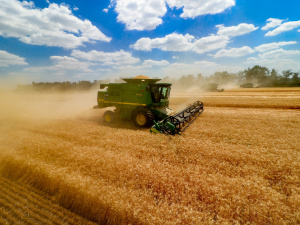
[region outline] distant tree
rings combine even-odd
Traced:
[[[67,82],[63,82],[61,85],[61,90],[64,91],[70,90],[72,87],[72,83],[68,81]]]
[[[200,85],[201,86],[205,81],[205,80],[204,76],[200,73],[198,73],[196,78],[195,79],[195,84],[199,86]]]
[[[285,79],[289,79],[293,74],[293,71],[292,73],[291,69],[287,70],[286,70],[282,72],[282,74]]]
[[[191,74],[182,76],[178,79],[170,77],[165,77],[160,80],[160,83],[172,83],[174,87],[182,88],[199,87],[206,87],[210,85],[211,88],[214,85],[221,85],[231,83],[235,83],[240,84],[241,87],[252,87],[257,84],[261,87],[284,86],[295,86],[300,87],[300,79],[299,72],[292,72],[291,69],[282,71],[282,75],[278,74],[278,73],[275,69],[269,70],[268,68],[256,65],[251,68],[246,69],[237,73],[229,73],[226,71],[220,72],[216,72],[209,76],[203,76],[200,72],[195,76]],[[112,82],[108,79],[102,79],[104,80],[85,81],[71,82],[67,81],[63,82],[34,82],[30,85],[17,85],[17,90],[51,91],[57,91],[80,90],[89,90],[92,88],[99,88],[99,84],[102,83],[103,84]],[[124,82],[122,77],[113,81],[116,83],[122,83]],[[217,87],[213,89],[218,90]]]
[[[242,84],[246,83],[245,71],[240,71],[234,76],[236,76],[236,80],[238,84]]]
[[[245,73],[246,82],[251,83],[258,83],[259,85],[263,85],[265,84],[267,80],[269,75],[270,75],[270,72],[268,68],[259,66],[260,65],[255,65],[255,66],[244,71]]]
[[[268,77],[268,81],[266,82],[266,86],[278,86],[279,84],[279,80],[280,76],[275,69],[272,69],[270,76]]]
[[[245,80],[247,83],[250,83],[254,82],[254,78],[253,73],[252,73],[250,68],[246,69],[248,70],[244,70]]]
[[[91,88],[92,87],[92,83],[89,81],[79,81],[76,86],[76,89],[81,90],[87,90]]]
[[[215,72],[211,77],[211,82],[214,82],[218,84],[226,84],[232,81],[232,77],[231,76],[227,71],[222,71],[224,72]]]
[[[290,81],[290,77],[293,75],[293,71],[292,73],[291,69],[287,70],[286,70],[282,72],[282,77],[280,83],[281,85],[279,86],[289,86],[291,85]]]
[[[298,71],[297,73],[293,73],[293,75],[291,79],[292,85],[293,86],[295,86],[300,87],[300,79]]]
[[[183,88],[188,88],[194,86],[196,78],[192,75],[190,74],[186,76],[186,75],[181,76],[178,80],[177,85]]]

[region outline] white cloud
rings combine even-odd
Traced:
[[[131,53],[123,51],[123,50],[116,52],[105,52],[93,50],[89,52],[85,52],[78,50],[73,50],[71,54],[73,57],[82,59],[90,61],[101,62],[105,65],[115,65],[130,64],[134,64],[139,62],[140,60],[137,58],[133,57]]]
[[[273,30],[268,32],[268,33],[265,34],[265,36],[275,36],[283,32],[289,31],[294,29],[300,26],[300,20],[298,21],[293,21],[284,23],[280,25],[280,26]]]
[[[289,50],[278,49],[270,51],[260,54],[258,54],[258,57],[262,59],[286,59],[295,56],[300,56],[300,51],[298,50]]]
[[[179,77],[183,75],[192,74],[204,73],[204,71],[210,71],[214,69],[218,64],[214,62],[206,61],[197,61],[193,63],[174,63],[164,68],[162,68],[162,73],[166,76]]]
[[[257,65],[262,65],[268,68],[277,69],[275,70],[281,71],[285,70],[290,69],[294,71],[300,71],[299,60],[289,59],[279,59],[281,58],[273,59],[263,59],[255,57],[250,57],[245,63],[252,66]]]
[[[166,65],[162,67],[154,68],[156,69],[145,67],[147,66],[133,65],[115,66],[113,67],[117,72],[110,73],[110,76],[119,77],[133,77],[137,75],[141,75],[142,74],[151,77],[163,77],[168,76],[174,78],[178,78],[184,75],[192,74],[195,75],[201,73],[206,76],[211,74],[217,71],[226,71],[234,73],[244,69],[240,67],[235,66],[221,65],[214,62],[208,61],[197,61],[192,63],[174,63]]]
[[[294,44],[298,43],[295,41],[284,42],[286,41],[283,42],[276,42],[265,44],[255,47],[255,50],[259,52],[264,52],[280,48],[282,46]]]
[[[167,4],[168,3],[169,7],[174,8],[174,7],[179,8],[183,8],[183,12],[180,16],[184,18],[193,18],[200,15],[213,14],[215,14],[220,13],[229,8],[235,6],[235,0],[166,0]]]
[[[21,2],[21,5],[26,8],[33,8],[34,6],[34,2],[32,1],[25,1]]]
[[[87,72],[91,72],[93,71],[89,68],[91,64],[92,63],[82,62],[77,59],[71,57],[65,56],[52,56],[51,55],[50,60],[54,62],[56,64],[52,67],[47,68],[49,69],[62,70],[74,70]]]
[[[23,58],[19,56],[9,53],[5,51],[1,51],[0,49],[0,67],[8,67],[10,65],[27,65],[26,61],[25,63],[25,58]]]
[[[258,29],[258,27],[256,27],[252,24],[250,24],[242,23],[237,26],[225,27],[223,26],[225,25],[217,25],[218,30],[217,34],[221,36],[233,37],[238,36],[240,36],[249,33]]]
[[[134,65],[136,66],[130,65],[121,65],[119,66],[114,66],[113,68],[115,72],[114,73],[110,73],[110,77],[118,78],[123,77],[130,78],[128,77],[133,77],[139,75],[145,75],[149,76],[149,72],[150,73],[152,72],[147,68],[142,66]]]
[[[226,66],[209,61],[197,61],[193,63],[175,63],[168,65],[168,66],[161,69],[163,76],[170,76],[174,78],[179,77],[183,75],[193,74],[195,75],[199,73],[201,73],[204,75],[209,75],[217,71],[237,72],[244,69],[238,66]]]
[[[255,51],[251,48],[247,46],[243,46],[245,47],[237,48],[232,48],[228,50],[224,49],[221,50],[217,52],[214,56],[215,58],[224,57],[240,57],[254,53]]]
[[[101,69],[95,69],[94,72],[106,72],[104,73],[108,72],[112,72],[112,69],[103,69],[99,68]]]
[[[139,66],[135,65],[136,66],[130,65],[123,65],[119,66],[115,66],[112,68],[119,70],[120,70],[121,73],[125,72],[126,73],[130,72],[130,74],[133,70],[134,71],[138,72],[137,73],[138,74],[143,71],[145,68],[143,66]],[[141,72],[139,72],[136,71],[140,71]]]
[[[68,6],[64,5],[50,4],[48,8],[41,9],[35,8],[33,2],[28,2],[26,1],[20,2],[16,0],[0,0],[1,5],[0,10],[1,19],[0,20],[0,35],[7,37],[14,37],[25,43],[35,45],[59,46],[65,48],[74,48],[82,45],[86,42],[101,41],[109,42],[111,39],[103,34],[96,26],[92,25],[89,20],[82,20],[74,16]]]
[[[130,46],[136,50],[150,51],[155,48],[160,49],[164,51],[176,51],[180,52],[193,51],[198,53],[202,53],[225,47],[229,41],[228,37],[224,37],[213,35],[196,40],[194,36],[188,34],[184,35],[175,33],[173,33],[164,37],[152,39],[148,38],[142,38],[138,40],[135,44]]]
[[[164,36],[166,37],[152,39],[148,38],[141,38],[134,44],[130,47],[136,50],[150,51],[155,48],[160,49],[164,51],[177,51],[181,52],[192,51],[199,53],[203,53],[218,49],[224,48],[229,42],[231,37],[243,35],[251,32],[258,29],[255,25],[242,23],[236,26],[226,27],[222,25],[217,26],[218,30],[217,35],[212,35],[198,39],[191,35],[187,34],[185,35],[174,33]]]
[[[295,71],[299,71],[300,69],[300,51],[298,50],[284,50],[279,48],[271,51],[265,52],[262,53],[257,55],[257,57],[249,57],[245,63],[252,65],[262,65],[273,69],[273,68],[280,71],[281,70],[291,69]]]
[[[277,27],[281,25],[283,20],[280,19],[270,18],[267,20],[267,24],[263,27],[260,29],[264,30],[268,30],[272,28]]]
[[[77,72],[93,72],[89,67],[94,64],[86,62],[82,62],[77,59],[71,57],[65,56],[51,56],[50,59],[53,63],[53,65],[52,66],[40,67],[29,67],[24,69],[24,71],[31,72],[35,73],[45,71],[57,71],[62,74],[64,74],[65,71],[73,70]]]
[[[164,66],[169,65],[169,62],[165,60],[158,61],[152,60],[144,60],[143,65],[145,67],[150,68],[154,66]]]
[[[117,18],[118,22],[124,23],[127,30],[153,30],[159,25],[163,23],[162,18],[167,12],[167,3],[170,8],[183,8],[183,12],[180,17],[187,18],[193,18],[200,15],[213,14],[220,13],[229,8],[235,5],[235,0],[137,0],[111,0],[111,3],[109,7],[115,6],[115,10],[118,14]]]
[[[118,22],[124,23],[127,30],[152,30],[154,29],[163,22],[161,18],[164,16],[167,11],[167,8],[164,0],[115,0],[115,10],[118,14],[117,18]]]
[[[150,51],[154,48],[158,48],[164,51],[187,51],[192,49],[193,45],[192,41],[194,40],[194,36],[188,34],[184,35],[175,33],[173,33],[161,38],[157,38],[153,39],[147,38],[143,38],[139,39],[134,45],[130,46],[136,50],[139,50]]]
[[[198,53],[203,53],[212,51],[218,49],[226,47],[229,41],[229,38],[225,36],[212,35],[210,36],[201,38],[196,41],[195,41],[193,50]]]

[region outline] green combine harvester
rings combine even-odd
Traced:
[[[173,113],[173,110],[169,108],[169,100],[171,87],[172,83],[157,83],[161,79],[154,79],[144,76],[138,76],[133,78],[123,79],[126,83],[118,83],[100,84],[101,91],[98,91],[97,100],[98,104],[93,108],[100,108],[115,107],[115,109],[106,111],[103,116],[104,122],[111,123],[117,118],[132,120],[137,127],[151,127],[150,131],[156,133],[162,133],[174,135],[183,132],[203,111],[203,102],[197,101],[189,106],[177,113]]]

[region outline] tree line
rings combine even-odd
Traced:
[[[64,82],[32,82],[32,84],[26,85],[17,85],[17,90],[24,91],[32,90],[33,91],[47,91],[45,92],[52,91],[84,91],[89,90],[93,88],[99,88],[99,85],[100,81],[94,80],[93,82],[89,81],[85,81],[71,82],[68,81]]]
[[[204,87],[209,84],[216,84],[210,86],[216,89],[217,85],[223,85],[234,84],[244,88],[259,87],[300,87],[300,79],[299,72],[294,72],[291,70],[285,70],[280,74],[275,69],[269,70],[268,68],[256,65],[251,68],[246,69],[237,73],[230,73],[226,71],[220,72],[216,72],[209,76],[204,76],[200,73],[195,76],[191,74],[187,75],[184,75],[177,79],[170,77],[164,77],[160,82],[172,83],[174,87],[187,88],[196,86],[199,87]],[[40,83],[33,82],[29,85],[18,85],[17,89],[20,90],[51,91],[76,91],[80,90],[84,91],[99,88],[99,83],[122,82],[122,77],[113,81],[109,80],[94,80],[93,82],[89,81],[68,82],[38,82]]]
[[[205,77],[200,73],[195,76],[190,74],[191,75],[184,75],[177,79],[173,79],[169,77],[162,78],[162,82],[169,82],[176,86],[184,88],[195,86],[204,86],[208,84],[217,84],[222,86],[230,84],[234,84],[244,88],[259,87],[300,87],[300,79],[299,72],[294,72],[291,70],[284,70],[280,75],[275,69],[269,70],[268,68],[256,65],[251,68],[246,69],[237,73],[230,73],[226,71],[220,72],[216,72],[209,76]]]

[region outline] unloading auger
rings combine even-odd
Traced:
[[[168,117],[158,122],[154,121],[154,125],[150,128],[150,132],[157,133],[161,133],[173,135],[177,134],[181,134],[200,114],[204,111],[203,106],[204,104],[200,101],[196,101],[196,102],[175,114]]]

